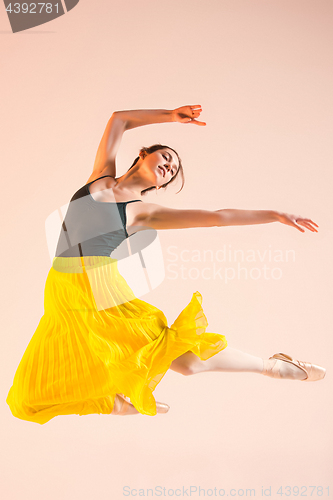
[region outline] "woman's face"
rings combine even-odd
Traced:
[[[158,150],[150,154],[145,156],[142,162],[142,167],[146,167],[149,176],[154,184],[158,187],[163,185],[170,181],[176,174],[178,170],[179,166],[178,159],[176,155],[171,149],[166,148],[164,149]],[[140,155],[142,159],[143,155]]]

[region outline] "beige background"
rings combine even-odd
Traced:
[[[332,459],[332,263],[332,33],[333,4],[331,0],[213,0],[209,2],[194,0],[143,1],[81,0],[74,10],[50,23],[13,36],[3,5],[0,9],[1,98],[2,232],[1,259],[2,318],[1,379],[1,497],[7,500],[124,498],[123,487],[173,489],[192,486],[224,490],[254,488],[259,498],[262,487],[271,489],[271,498],[283,498],[275,493],[280,486],[332,486],[329,464]],[[175,195],[181,184],[157,195],[148,195],[151,201],[175,208],[204,208],[274,209],[311,218],[319,225],[319,233],[305,232],[278,223],[235,227],[159,231],[159,236],[165,257],[166,277],[160,286],[141,298],[164,310],[170,325],[198,289],[203,296],[203,305],[210,331],[225,334],[230,346],[266,358],[280,351],[327,367],[326,379],[317,383],[274,380],[254,374],[206,373],[187,378],[169,370],[154,393],[156,400],[167,402],[172,410],[166,415],[120,418],[104,415],[56,417],[43,427],[13,418],[5,401],[16,369],[43,312],[43,288],[50,265],[44,228],[46,218],[88,180],[104,126],[115,109],[172,108],[187,104],[202,104],[206,128],[179,124],[154,125],[130,131],[124,136],[118,160],[118,175],[125,173],[141,146],[161,141],[177,149],[183,160],[186,179],[183,191]],[[257,254],[255,262],[227,261],[203,261],[203,250],[219,251],[223,248],[268,253],[262,262]],[[229,280],[213,277],[213,266],[237,268],[238,263],[255,274]],[[202,262],[181,262],[181,250],[196,250]],[[280,268],[279,279],[263,278],[263,265]],[[178,255],[177,276],[169,270],[170,248]],[[269,261],[268,250],[282,252],[283,262]],[[187,280],[180,276],[181,263],[187,271]],[[293,250],[295,259],[286,259],[286,250]]]

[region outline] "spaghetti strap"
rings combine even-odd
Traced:
[[[107,177],[111,177],[114,178],[110,175],[106,175],[102,176],[98,178],[97,178],[90,182],[85,185],[86,186],[90,185],[94,182],[100,179]]]

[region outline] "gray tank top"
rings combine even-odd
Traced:
[[[56,251],[56,257],[102,256],[108,256],[129,236],[126,229],[126,204],[143,200],[133,200],[125,202],[98,202],[94,200],[89,191],[89,186],[94,182],[102,178],[111,176],[106,175],[94,180],[80,188],[73,196],[70,201],[68,208],[62,227]]]

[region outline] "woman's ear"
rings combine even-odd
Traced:
[[[143,159],[147,156],[147,152],[143,149],[141,150],[140,151],[139,155],[140,159],[144,160]]]

